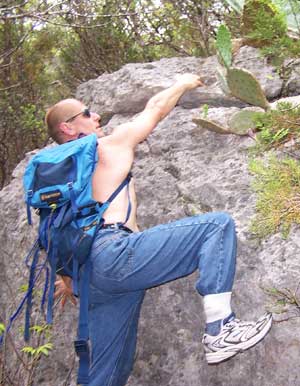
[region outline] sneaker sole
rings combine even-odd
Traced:
[[[266,335],[269,331],[271,327],[272,323],[272,313],[265,315],[266,320],[265,325],[258,335],[256,335],[252,338],[245,342],[238,344],[234,347],[230,347],[222,349],[216,352],[208,353],[205,354],[206,358],[208,364],[216,364],[224,361],[252,347],[261,341]]]

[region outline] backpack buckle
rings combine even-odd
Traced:
[[[74,345],[76,354],[80,356],[81,353],[88,353],[89,351],[89,346],[86,340],[76,340],[75,342],[74,340]]]
[[[88,340],[75,340],[74,343],[75,351],[79,358],[79,365],[77,381],[78,384],[88,384],[89,382],[89,375],[90,360],[89,347],[87,341]]]

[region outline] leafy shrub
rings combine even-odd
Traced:
[[[261,150],[268,150],[272,148],[277,148],[293,138],[294,139],[300,139],[300,106],[294,106],[290,103],[284,102],[280,102],[275,110],[268,110],[265,114],[256,116],[256,126],[260,131],[257,136],[257,147]]]
[[[287,237],[292,223],[300,224],[300,193],[299,189],[300,183],[300,164],[298,160],[290,159],[278,160],[273,154],[267,161],[259,160],[252,160],[249,165],[250,171],[256,176],[252,185],[257,194],[257,200],[256,207],[257,213],[252,223],[251,230],[257,237],[262,238],[278,231],[281,231],[283,237]]]
[[[261,51],[263,55],[269,57],[271,60],[273,65],[280,67],[283,63],[286,58],[296,58],[300,56],[300,40],[295,40],[288,36],[284,36],[273,40],[272,44],[268,45],[269,46],[262,47]]]
[[[265,45],[272,44],[274,40],[285,36],[287,32],[287,25],[285,16],[273,3],[268,0],[247,0],[244,6],[243,13],[243,24],[242,31],[244,36],[256,42],[260,45]]]

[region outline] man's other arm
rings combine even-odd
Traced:
[[[54,297],[55,299],[60,298],[61,308],[64,309],[65,304],[67,300],[70,300],[75,306],[77,303],[76,299],[73,294],[72,284],[72,280],[71,278],[67,276],[59,275],[59,279],[55,282],[55,290]]]
[[[138,117],[131,121],[118,126],[113,131],[111,137],[113,137],[115,141],[131,148],[135,148],[139,143],[146,139],[160,121],[166,117],[175,106],[180,98],[185,92],[201,86],[203,85],[198,75],[190,74],[183,74],[178,77],[174,85],[158,93],[149,100],[145,108]]]

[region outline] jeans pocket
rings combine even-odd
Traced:
[[[131,273],[133,269],[133,249],[129,247],[123,249],[117,250],[108,246],[106,249],[102,250],[101,257],[94,260],[94,269],[95,275],[98,276],[99,283],[101,280],[105,287],[108,282],[105,284],[104,282],[105,278],[110,280],[117,281],[121,281]]]
[[[126,251],[126,253],[121,264],[120,263],[120,267],[119,271],[116,276],[117,279],[120,280],[127,276],[128,275],[133,271],[133,264],[134,252],[133,248],[129,248],[129,246]]]
[[[118,234],[110,234],[108,235],[104,235],[103,237],[99,238],[96,237],[96,238],[92,246],[91,255],[92,259],[97,256],[101,254],[107,246],[111,245],[115,240],[122,238],[122,235]]]
[[[101,253],[104,248],[105,250],[105,246],[108,245],[111,240],[112,239],[106,238],[102,238],[104,239],[96,240],[95,240],[94,244],[93,242],[91,254],[93,255],[97,255]]]

